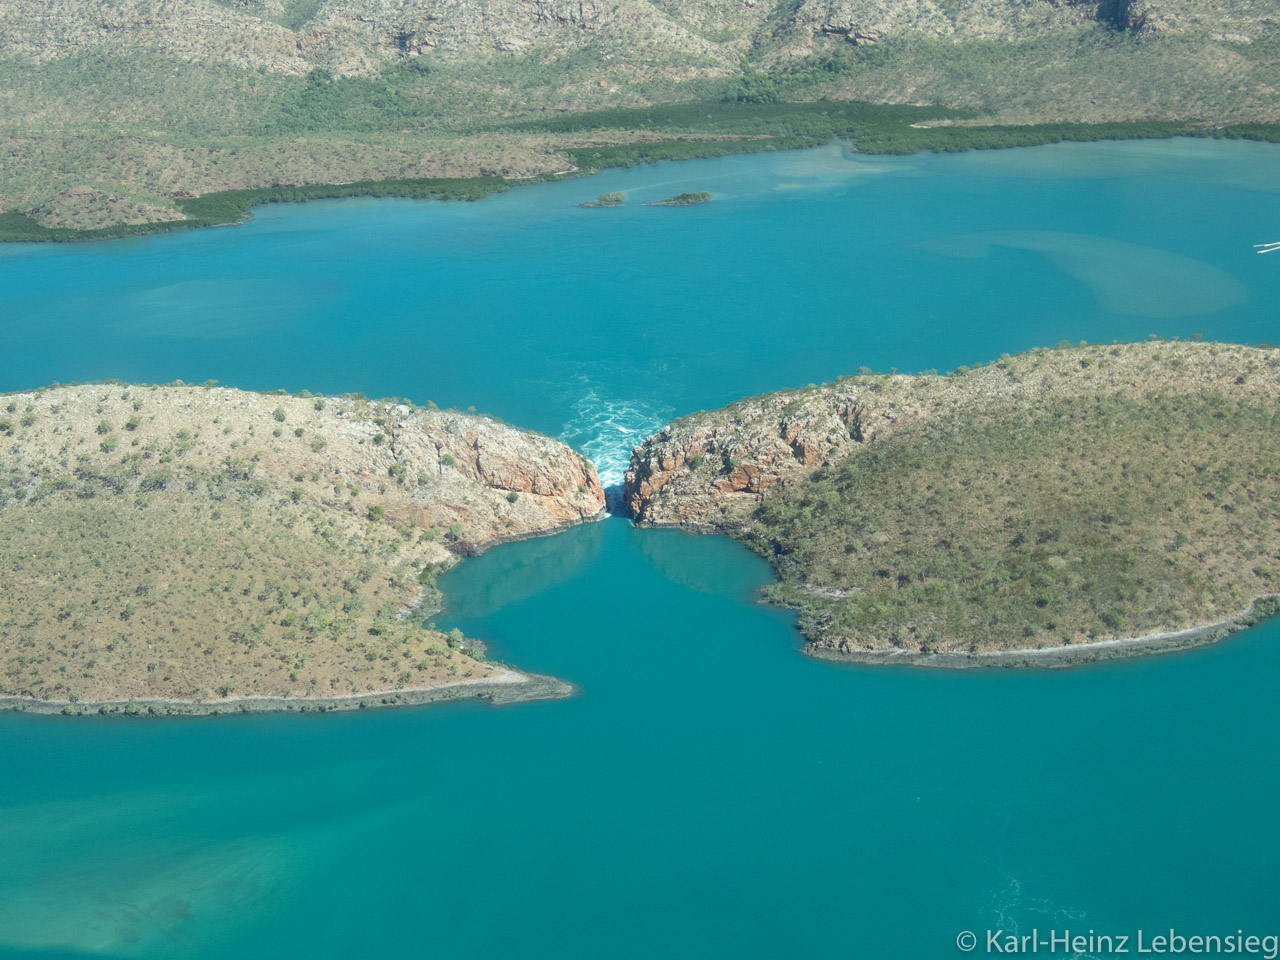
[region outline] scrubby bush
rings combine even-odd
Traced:
[[[167,468],[162,468],[149,473],[143,477],[139,484],[140,489],[146,491],[157,491],[165,489],[173,479],[173,472]]]

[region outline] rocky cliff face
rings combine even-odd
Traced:
[[[369,420],[361,417],[348,429],[368,441],[353,450],[346,470],[361,479],[378,479],[384,472],[404,479],[398,486],[407,496],[392,499],[387,509],[423,523],[461,522],[467,530],[458,547],[470,553],[495,541],[536,534],[600,516],[604,508],[604,493],[594,465],[567,445],[535,433],[519,430],[490,418],[388,404],[376,405]],[[388,438],[380,445],[374,442],[380,432]]]
[[[731,526],[737,517],[758,505],[771,487],[894,430],[898,424],[919,415],[919,404],[899,405],[897,390],[885,391],[886,384],[905,389],[912,377],[888,377],[803,391],[791,391],[744,400],[716,413],[695,415],[676,422],[634,449],[623,492],[627,507],[636,522],[701,526]]]

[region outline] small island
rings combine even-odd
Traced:
[[[796,610],[808,654],[831,659],[944,666],[1055,666],[1204,644],[1280,610],[1280,348],[1152,340],[1144,343],[1041,349],[941,376],[862,373],[826,385],[769,394],[680,419],[635,449],[625,484],[625,503],[637,523],[725,532],[769,558],[779,578],[765,599]]]
[[[562,443],[480,416],[420,407],[404,400],[252,393],[215,386],[145,386],[109,383],[48,388],[0,397],[0,565],[0,707],[67,714],[199,714],[271,710],[329,710],[479,696],[497,702],[568,695],[569,685],[484,661],[484,645],[426,623],[440,604],[435,578],[463,557],[505,540],[541,535],[603,515],[604,494],[591,462]]]
[[[697,192],[684,192],[660,201],[650,202],[646,206],[689,206],[710,203],[713,199],[713,195],[708,191],[701,191]]]
[[[618,192],[601,193],[595,201],[585,201],[578,204],[579,207],[588,208],[606,208],[617,207],[625,205],[625,194]]]

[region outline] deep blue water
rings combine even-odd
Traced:
[[[1280,670],[1280,626],[1274,622],[1206,650],[1062,672],[950,672],[834,666],[800,657],[789,616],[750,602],[768,567],[726,540],[635,529],[615,518],[547,539],[500,547],[446,575],[447,623],[490,641],[494,657],[579,684],[578,698],[495,709],[469,705],[324,716],[127,722],[0,716],[0,957],[353,957],[946,957],[960,929],[1280,933],[1280,829],[1275,822],[1280,728],[1271,693]],[[1058,340],[1142,339],[1149,334],[1280,341],[1280,260],[1254,255],[1251,244],[1279,238],[1277,151],[1263,144],[1176,142],[1078,145],[957,156],[867,159],[827,150],[659,166],[520,190],[470,206],[363,200],[266,209],[247,227],[87,246],[0,248],[0,390],[103,377],[390,395],[484,410],[574,441],[616,477],[631,440],[683,412],[858,369],[943,369]],[[717,194],[707,207],[580,210],[573,203],[611,189],[645,201],[688,189]]]

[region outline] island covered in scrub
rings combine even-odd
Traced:
[[[608,208],[617,207],[625,205],[625,195],[621,192],[606,192],[598,195],[596,201],[585,201],[578,204],[578,206],[586,208]]]
[[[807,653],[835,659],[962,666],[989,664],[1051,666],[1207,643],[1280,608],[1280,348],[1152,340],[1144,343],[1044,348],[942,376],[862,373],[824,385],[769,394],[682,418],[635,449],[625,484],[625,501],[636,522],[727,532],[770,559],[779,577],[766,599],[798,610]]]
[[[707,203],[714,199],[709,191],[698,191],[696,192],[683,192],[660,201],[650,202],[646,206],[687,206]]]
[[[539,535],[602,515],[605,499],[594,466],[564,444],[484,417],[416,406],[407,401],[254,393],[212,386],[105,384],[59,386],[0,398],[0,707],[71,713],[203,713],[258,709],[331,709],[476,696],[498,701],[566,695],[568,685],[485,662],[482,644],[422,626],[436,605],[435,577],[459,559],[503,540]]]

